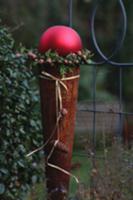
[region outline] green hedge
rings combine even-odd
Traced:
[[[25,49],[22,45],[17,49],[15,49],[15,45],[11,35],[8,30],[8,29],[4,27],[0,27],[0,199],[5,200],[19,200],[24,199],[24,196],[30,187],[32,183],[38,182],[42,177],[42,171],[40,163],[42,155],[42,153],[32,156],[32,158],[28,159],[24,156],[30,151],[42,144],[42,138],[40,122],[39,97],[39,94],[36,82],[36,78],[33,73],[29,63],[27,54]]]

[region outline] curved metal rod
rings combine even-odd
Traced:
[[[97,4],[95,6],[92,14],[91,23],[91,33],[93,42],[96,50],[100,56],[104,61],[99,62],[95,63],[92,64],[101,64],[99,65],[106,63],[108,63],[110,59],[114,57],[115,54],[116,56],[116,54],[121,48],[123,44],[126,34],[127,26],[126,26],[127,24],[125,20],[127,18],[123,17],[123,27],[124,27],[122,31],[122,34],[120,36],[119,38],[118,36],[117,45],[114,50],[113,50],[111,55],[107,58],[103,53],[99,47],[97,43],[96,37],[95,34],[95,20],[96,14],[99,4],[99,0],[97,0]],[[122,12],[123,14],[123,9]]]
[[[73,11],[72,13],[73,9],[73,0],[69,0],[68,3],[68,24],[71,28],[72,26],[72,19]]]
[[[92,15],[91,26],[91,30],[92,38],[94,45],[95,48],[97,52],[104,61],[104,63],[108,63],[108,64],[120,67],[133,67],[133,63],[118,63],[111,60],[112,56],[113,58],[115,54],[120,50],[122,46],[126,35],[127,25],[127,17],[123,1],[121,0],[119,0],[120,7],[122,12],[123,18],[123,31],[120,39],[117,45],[117,46],[111,55],[108,57],[103,53],[98,44],[97,41],[95,33],[95,18],[97,10],[99,3],[97,0],[97,4],[94,10]],[[95,63],[93,64],[97,64],[99,63]]]

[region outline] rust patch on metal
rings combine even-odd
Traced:
[[[70,172],[71,168],[71,164],[72,152],[74,137],[74,131],[75,121],[76,107],[78,92],[78,85],[79,79],[75,79],[71,80],[64,81],[64,82],[68,89],[68,93],[62,88],[61,92],[63,104],[62,116],[59,123],[59,127],[60,143],[56,147],[49,161],[52,164],[60,167],[69,172]],[[41,107],[42,113],[42,119],[44,139],[44,143],[48,140],[55,127],[56,121],[56,102],[55,85],[55,81],[43,79],[41,77],[40,82]],[[67,198],[69,186],[69,181],[70,177],[62,172],[56,169],[49,167],[46,162],[46,177],[47,181],[48,199],[49,200],[63,200]],[[57,70],[57,67],[43,66],[41,69],[40,74],[44,69],[48,73],[53,75],[56,77],[61,78]],[[49,144],[45,149],[46,157],[46,161],[51,149],[51,145],[57,138],[57,130],[56,130]],[[79,75],[80,70],[79,67],[75,67],[71,73],[67,73],[66,77],[70,77],[72,76]]]

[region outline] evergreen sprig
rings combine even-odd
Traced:
[[[29,57],[35,65],[37,64],[43,65],[45,64],[49,66],[57,66],[61,75],[63,75],[67,73],[68,72],[72,71],[73,68],[78,66],[90,63],[90,61],[93,55],[92,54],[89,50],[85,49],[80,51],[79,51],[76,53],[71,53],[65,56],[60,56],[57,52],[49,50],[45,53],[44,54],[40,54],[37,50],[34,52],[29,52],[28,55]]]

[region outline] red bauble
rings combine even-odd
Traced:
[[[47,51],[51,49],[52,50],[57,51],[59,55],[64,56],[69,54],[70,53],[75,53],[82,49],[82,42],[80,37],[77,32],[73,29],[69,27],[65,26],[53,26],[46,30],[42,35],[40,39],[39,46],[39,50],[41,53],[45,53]]]

